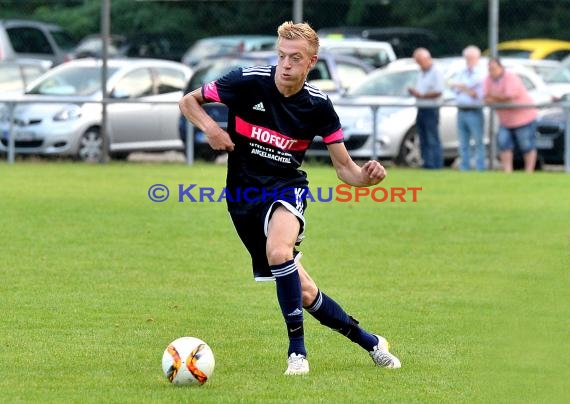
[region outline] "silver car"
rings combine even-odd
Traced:
[[[5,97],[19,95],[23,93],[27,85],[47,71],[51,67],[51,63],[35,59],[14,59],[16,60],[0,61],[0,96]]]
[[[190,68],[178,62],[152,59],[112,59],[108,61],[107,91],[113,101],[107,105],[108,127],[106,140],[102,136],[102,93],[101,89],[102,61],[94,59],[80,59],[63,64],[51,70],[32,83],[13,111],[13,133],[15,137],[16,154],[56,155],[71,156],[79,160],[98,162],[107,151],[112,157],[125,158],[132,151],[152,151],[183,150],[183,144],[178,135],[177,121],[179,113],[178,102],[182,96],[184,88],[192,72]],[[3,109],[0,105],[0,132],[2,136],[0,143],[0,152],[6,152],[9,143],[8,132],[10,124],[6,104]]]
[[[398,60],[392,64],[371,73],[358,85],[352,88],[342,97],[335,100],[335,108],[340,118],[345,136],[345,143],[352,158],[367,159],[375,155],[378,159],[395,161],[398,165],[418,167],[422,164],[419,145],[419,138],[415,124],[417,111],[415,98],[409,95],[407,89],[415,85],[419,69],[415,62],[407,60]],[[454,160],[458,155],[458,140],[454,94],[451,90],[445,90],[444,99],[440,112],[440,133],[445,160]],[[533,71],[514,62],[503,60],[505,66],[520,76],[536,103],[547,103],[551,101],[551,97],[541,77]],[[451,83],[464,65],[464,61],[460,58],[435,59],[443,72],[447,83]],[[326,149],[321,142],[315,141],[307,153],[310,156],[326,156]],[[370,104],[379,105],[376,114],[376,144],[373,144],[373,116]],[[480,61],[486,66],[487,60]]]

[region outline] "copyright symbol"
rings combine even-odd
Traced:
[[[163,202],[167,200],[169,196],[169,189],[163,184],[154,184],[149,188],[148,192],[148,196],[151,201],[156,202]]]

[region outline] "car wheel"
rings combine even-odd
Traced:
[[[423,162],[421,156],[419,136],[415,127],[409,130],[404,137],[402,141],[398,155],[396,159],[396,164],[403,166],[412,167],[416,168],[421,166]]]
[[[104,144],[102,135],[99,128],[93,127],[87,130],[81,137],[79,140],[79,144],[77,156],[77,160],[88,162],[98,162],[102,161],[104,154]]]

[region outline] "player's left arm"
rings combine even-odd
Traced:
[[[362,167],[356,164],[349,155],[344,143],[334,143],[327,145],[330,156],[338,177],[343,182],[356,187],[363,187],[372,186],[378,184],[387,176],[387,172],[383,166],[377,161],[371,160],[365,163]]]

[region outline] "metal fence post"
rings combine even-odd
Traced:
[[[570,174],[570,104],[564,102],[564,118],[566,118],[566,127],[564,131],[564,171]]]
[[[372,131],[372,135],[373,139],[372,140],[372,160],[378,160],[377,143],[378,136],[377,131],[377,113],[379,109],[380,105],[371,105],[371,110],[373,115],[372,120],[373,127]]]
[[[489,138],[489,170],[495,170],[496,148],[495,135],[495,108],[489,105],[489,115],[488,113],[489,118],[488,122]]]
[[[194,134],[195,128],[193,124],[188,122],[186,122],[186,159],[187,165],[193,165],[194,161]]]
[[[14,118],[15,102],[7,102],[8,110],[9,123],[9,127],[7,135],[8,135],[8,163],[13,164],[15,160],[15,146],[14,123]]]
[[[108,67],[108,51],[110,35],[110,0],[102,0],[101,19],[102,53],[101,86],[102,93],[101,114],[102,120],[101,129],[102,151],[100,159],[100,163],[107,163],[109,159],[110,145],[108,126],[107,100],[109,95],[107,89]]]

